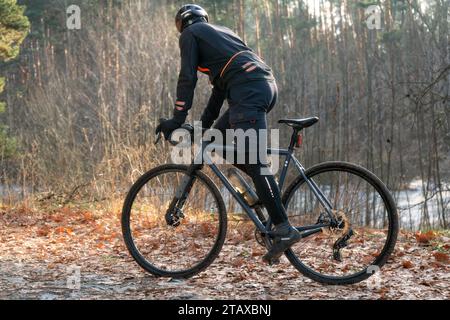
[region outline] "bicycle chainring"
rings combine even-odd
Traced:
[[[265,238],[264,240],[265,236],[257,229],[255,229],[255,238],[258,244],[262,246],[262,247],[266,247],[265,242]]]

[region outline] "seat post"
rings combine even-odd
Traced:
[[[302,130],[301,129],[293,128],[293,132],[291,137],[290,144],[288,149],[289,151],[293,151],[295,147],[296,142],[298,137],[298,133]]]

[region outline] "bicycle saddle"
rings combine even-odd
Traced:
[[[313,125],[319,121],[319,117],[308,117],[310,118],[298,119],[282,119],[277,122],[281,124],[286,124],[289,126],[293,127],[294,129],[301,130],[305,128],[309,127]]]

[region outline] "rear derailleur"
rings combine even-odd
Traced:
[[[340,250],[348,246],[348,242],[354,233],[350,226],[350,222],[344,212],[335,210],[333,210],[334,217],[335,222],[330,224],[330,226],[326,228],[322,228],[322,233],[330,235],[340,235],[333,245],[333,259],[337,261],[342,262],[342,255]],[[321,212],[317,223],[330,222],[326,214]]]
[[[336,240],[336,241],[333,246],[333,259],[339,262],[342,262],[342,256],[340,250],[344,248],[348,245],[348,241],[354,234],[353,230],[349,229],[346,233]]]

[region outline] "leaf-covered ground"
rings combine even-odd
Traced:
[[[247,228],[230,228],[226,242],[218,259],[204,272],[191,279],[182,281],[154,277],[145,273],[130,257],[123,243],[120,228],[120,210],[116,208],[105,209],[101,207],[85,209],[81,206],[68,208],[43,207],[38,209],[22,205],[15,207],[0,207],[0,299],[450,299],[449,233],[421,233],[401,232],[394,254],[377,278],[350,286],[327,286],[316,283],[302,275],[284,259],[278,266],[267,266],[260,261],[265,251],[255,242],[252,231]],[[76,282],[78,270],[80,282]]]

